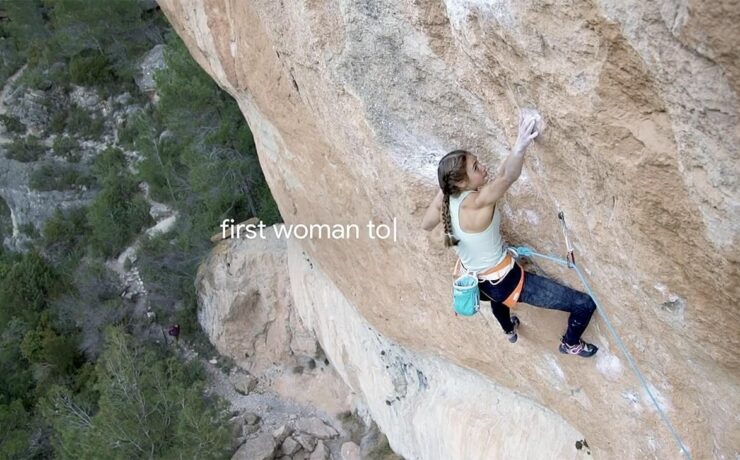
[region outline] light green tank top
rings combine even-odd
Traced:
[[[459,213],[460,205],[471,191],[462,191],[457,197],[450,195],[450,217],[453,235],[460,241],[454,248],[460,258],[462,263],[470,271],[480,271],[496,265],[502,261],[506,253],[506,249],[500,233],[500,225],[501,219],[498,202],[495,207],[491,222],[487,228],[481,232],[470,233],[462,231],[459,222]]]

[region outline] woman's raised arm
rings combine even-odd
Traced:
[[[474,198],[473,204],[478,208],[494,205],[501,198],[508,189],[519,177],[521,173],[524,159],[524,153],[531,142],[539,134],[536,130],[536,120],[520,118],[519,130],[517,139],[511,153],[506,157],[497,173],[497,177],[480,188],[478,193]]]

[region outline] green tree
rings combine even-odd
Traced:
[[[18,118],[4,114],[0,116],[0,121],[5,127],[8,132],[16,134],[24,134],[27,129],[26,127]]]
[[[79,207],[64,211],[57,209],[51,217],[45,221],[42,231],[42,238],[41,243],[45,253],[49,255],[51,259],[58,262],[64,259],[72,259],[76,264],[84,252],[90,232],[90,228],[87,221],[86,208]]]
[[[40,312],[48,306],[50,300],[63,291],[66,287],[62,279],[46,261],[36,249],[21,256],[8,266],[0,283],[0,325],[6,324],[11,318],[16,317],[30,324],[35,324]]]
[[[0,403],[8,404],[17,399],[22,400],[26,406],[32,406],[32,401],[34,381],[28,361],[22,355],[18,346],[29,328],[28,324],[14,317],[12,320],[1,325],[0,336]]]
[[[22,56],[30,59],[34,64],[50,35],[43,16],[45,9],[40,0],[5,0],[0,3],[0,8],[5,10],[9,20],[0,24],[0,33],[12,44],[12,48]]]
[[[0,436],[0,457],[5,458],[24,458],[28,453],[28,449],[30,433],[29,426],[30,419],[29,415],[26,411],[21,400],[17,399],[8,404],[0,403]]]
[[[149,206],[139,192],[138,185],[125,172],[108,174],[103,180],[103,187],[88,209],[87,217],[91,227],[91,244],[93,248],[105,257],[110,257],[119,253],[145,226],[150,224],[152,220],[149,214]]]
[[[133,75],[133,61],[152,46],[151,34],[147,34],[150,24],[142,18],[142,3],[137,0],[53,0],[52,22],[59,53],[69,58],[76,56],[80,59],[94,59],[83,65],[89,69],[100,64],[94,64],[95,55],[101,57],[99,63],[105,63],[102,68],[110,68],[120,79],[130,79]]]
[[[202,237],[210,236],[218,221],[226,217],[244,219],[254,216],[269,216],[262,220],[269,225],[280,220],[273,199],[264,199],[263,192],[268,191],[258,161],[252,135],[237,104],[231,96],[221,90],[192,58],[184,44],[175,34],[168,37],[165,53],[166,68],[154,73],[160,99],[155,119],[162,125],[148,123],[151,130],[167,130],[172,134],[162,140],[157,131],[143,134],[138,145],[147,157],[140,167],[143,176],[163,175],[161,169],[169,169],[170,175],[166,181],[171,192],[170,198],[187,205],[178,207],[190,214],[194,230]]]
[[[124,141],[143,154],[144,158],[137,166],[140,178],[149,184],[152,198],[168,203],[178,211],[177,226],[169,233],[145,239],[139,252],[138,263],[149,297],[162,321],[177,321],[183,328],[183,333],[194,339],[198,329],[195,319],[197,308],[192,280],[200,260],[211,248],[209,237],[217,231],[219,222],[228,217],[239,221],[257,215],[268,225],[280,221],[280,216],[261,172],[252,135],[236,102],[216,85],[192,58],[184,44],[174,33],[167,37],[165,53],[166,68],[154,73],[160,101],[152,113],[143,112],[128,121],[121,132]]]
[[[167,42],[164,55],[166,67],[156,71],[154,76],[160,98],[158,112],[162,118],[162,123],[176,135],[178,139],[195,141],[196,143],[211,131],[215,121],[220,117],[226,100],[233,99],[229,96],[225,96],[222,91],[209,75],[196,63],[180,38],[171,32],[167,37]]]
[[[36,327],[26,333],[19,347],[24,358],[37,368],[35,373],[37,384],[45,384],[55,378],[68,376],[75,371],[80,357],[78,350],[76,337],[72,335],[60,335],[51,324],[48,309],[41,314]]]
[[[228,414],[223,403],[203,398],[202,374],[194,364],[185,364],[175,357],[163,355],[141,345],[119,328],[110,328],[106,335],[106,347],[97,366],[97,379],[96,388],[100,395],[97,411],[75,398],[68,390],[57,386],[44,403],[44,413],[53,423],[56,452],[60,458],[88,459],[97,458],[103,451],[110,458],[226,458],[230,452],[230,434],[226,420]]]
[[[113,82],[116,78],[110,61],[105,55],[91,50],[85,50],[74,56],[70,59],[69,68],[69,74],[71,82],[78,85],[87,86],[91,86]]]
[[[127,163],[124,153],[120,149],[113,147],[108,147],[97,156],[93,164],[91,169],[100,183],[105,182],[106,178],[112,174],[117,175],[125,174]]]

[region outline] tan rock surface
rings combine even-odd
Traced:
[[[298,242],[290,241],[288,254],[293,294],[298,311],[309,327],[316,332],[334,367],[355,393],[363,396],[373,419],[387,436],[391,449],[407,459],[454,459],[477,460],[504,459],[585,459],[588,455],[574,446],[584,436],[559,415],[524,396],[493,382],[474,371],[464,369],[434,355],[411,351],[384,337],[361,316],[312,258],[308,260]],[[362,458],[360,446],[351,442],[341,445],[341,458],[346,460]],[[555,353],[551,350],[546,352],[545,361],[561,374]],[[323,437],[321,423],[314,422],[319,428],[302,428],[318,437]],[[550,378],[558,385],[563,385],[564,376]],[[526,350],[513,350],[523,360]],[[497,337],[500,343],[504,340],[502,335]]]
[[[291,309],[290,289],[287,275],[282,276],[279,267],[284,267],[287,263],[285,256],[285,242],[274,238],[257,240],[237,239],[223,241],[216,246],[197,277],[196,284],[200,301],[207,308],[199,308],[199,322],[219,352],[234,359],[239,366],[253,374],[259,374],[273,367],[274,363],[287,361],[291,353],[290,347],[291,331],[289,326]],[[294,328],[299,334],[301,330],[299,322]]]
[[[398,240],[306,240],[303,247],[352,306],[383,336],[408,349],[467,368],[557,413],[587,439],[596,456],[611,458],[677,458],[676,447],[599,318],[585,335],[603,347],[594,362],[561,358],[552,352],[566,321],[562,314],[521,307],[526,331],[513,351],[484,321],[454,319],[449,309],[449,277],[454,255],[442,247],[439,229],[430,236],[419,230],[421,216],[436,191],[436,160],[451,148],[466,147],[494,166],[504,155],[515,130],[518,107],[535,105],[548,123],[548,132],[529,153],[523,175],[506,197],[504,230],[511,243],[531,245],[546,253],[563,248],[555,212],[562,208],[571,226],[578,256],[625,341],[695,458],[732,458],[740,451],[738,372],[739,289],[737,236],[740,223],[738,191],[738,13],[734,1],[647,2],[606,0],[568,4],[447,0],[402,2],[291,1],[163,0],[159,3],[200,64],[237,99],[254,134],[264,172],[286,223],[398,223]],[[542,262],[543,270],[577,287],[577,278]],[[379,422],[395,449],[405,443]]]
[[[348,388],[333,369],[323,362],[324,357],[317,346],[315,334],[304,326],[293,306],[287,267],[286,240],[277,239],[271,229],[264,233],[266,238],[225,240],[216,245],[208,257],[200,266],[196,279],[199,307],[199,322],[219,353],[234,360],[237,365],[250,373],[238,371],[229,376],[237,391],[246,394],[267,389],[290,400],[316,407],[334,416],[351,409],[352,397]]]

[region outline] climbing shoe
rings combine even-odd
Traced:
[[[517,333],[520,322],[517,316],[512,316],[511,321],[513,325],[513,330],[510,332],[506,333],[507,338],[509,342],[514,343],[516,343],[518,338],[518,334]]]
[[[577,355],[583,357],[591,357],[598,351],[598,347],[592,344],[579,340],[579,343],[575,345],[569,345],[562,341],[559,346],[559,351],[564,354]]]

